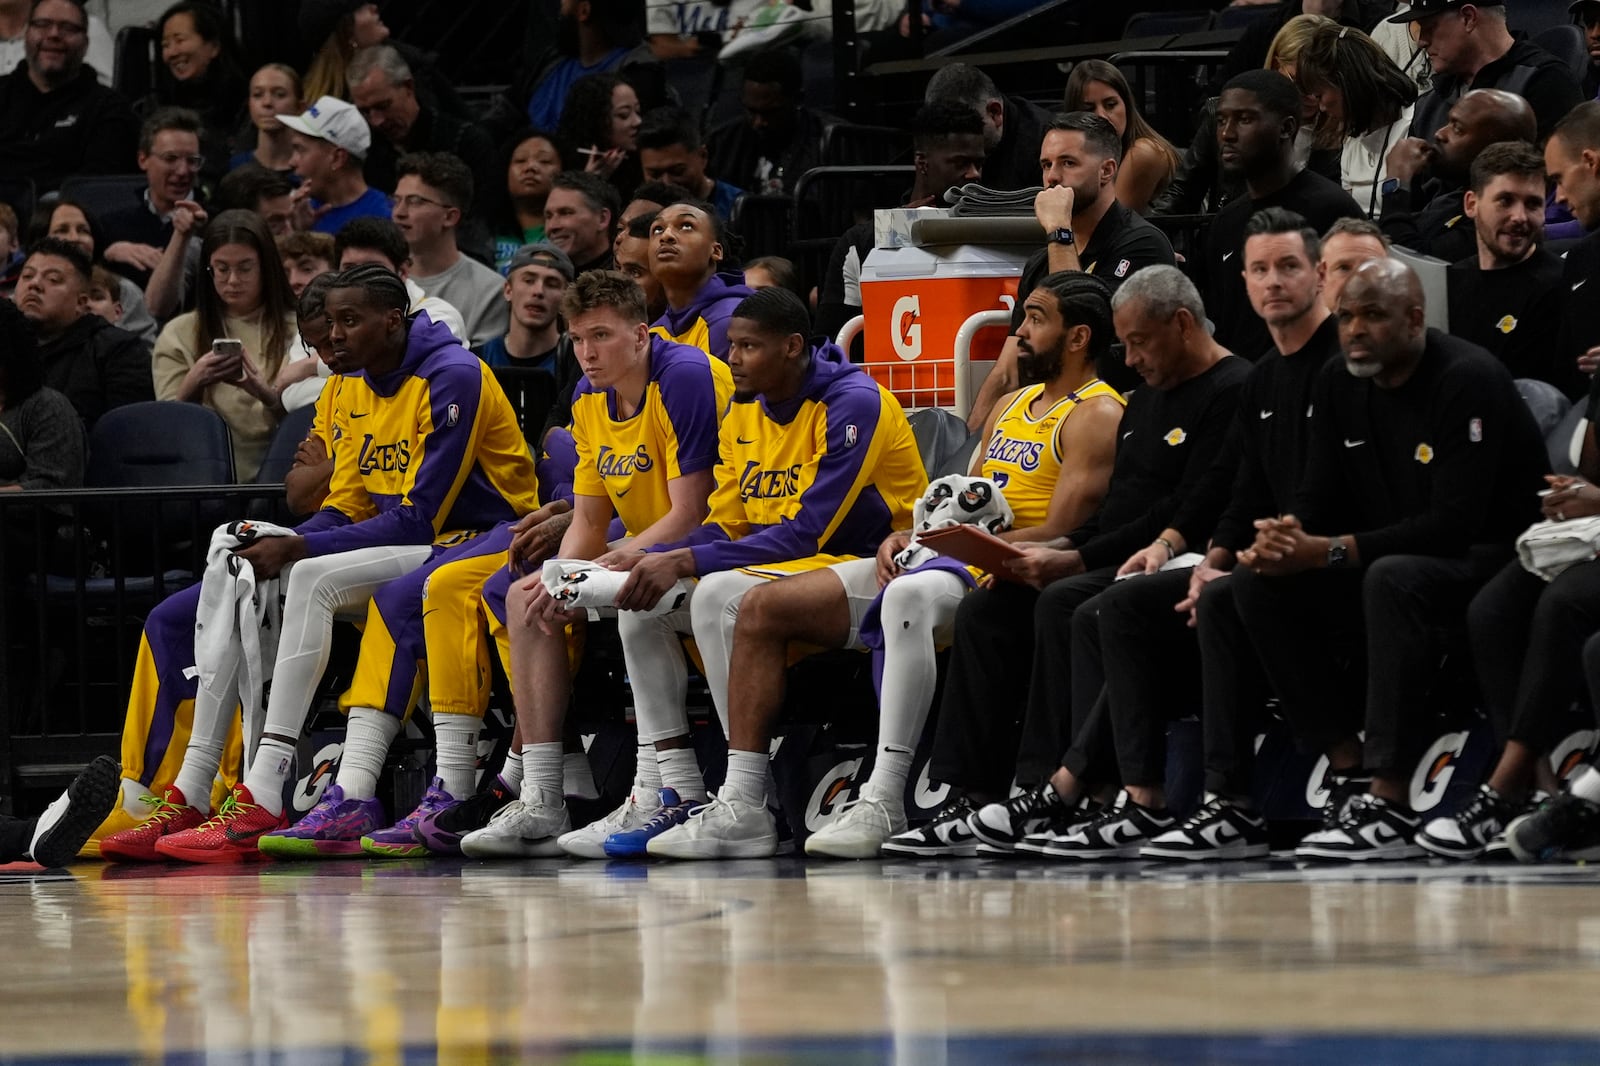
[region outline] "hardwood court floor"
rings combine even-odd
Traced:
[[[691,865],[398,861],[213,868],[77,866],[69,873],[0,872],[0,1061],[212,1062],[707,1063],[1184,1063],[1600,1063],[1600,871],[1581,868],[1455,868],[1420,866],[1299,870],[1286,863],[1241,864],[1201,874],[1133,863],[1101,868],[987,861],[825,865],[788,860]]]

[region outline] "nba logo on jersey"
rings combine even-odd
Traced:
[[[460,408],[458,404],[451,403],[447,406],[446,413],[446,426],[454,426],[458,423],[460,416]]]
[[[1481,442],[1483,438],[1483,427],[1481,418],[1472,418],[1469,423],[1469,438],[1470,442],[1477,443]]]
[[[845,427],[844,442],[847,447],[853,447],[858,438],[858,430],[855,424],[850,424]]]
[[[1114,272],[1114,276],[1118,278],[1122,278],[1126,276],[1131,266],[1130,260],[1122,258],[1119,262]]]

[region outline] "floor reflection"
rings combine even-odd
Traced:
[[[108,1054],[120,1061],[492,1062],[655,1063],[891,1062],[911,1066],[965,1062],[1092,1061],[1181,1062],[1261,1062],[1380,1061],[1390,1051],[1413,1066],[1434,1061],[1600,1061],[1593,1004],[1600,995],[1600,912],[1592,906],[1597,875],[1569,870],[1472,873],[1425,867],[1335,873],[1262,863],[1193,877],[1131,864],[1106,870],[1004,863],[808,865],[786,861],[648,867],[554,862],[507,865],[407,862],[264,866],[236,870],[81,867],[70,876],[0,878],[0,927],[6,934],[0,993],[0,1059]],[[1476,1033],[1510,1035],[1508,1043],[1450,1041]]]

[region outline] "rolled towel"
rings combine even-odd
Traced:
[[[593,609],[616,608],[617,597],[628,577],[628,572],[608,569],[588,560],[550,559],[543,564],[541,579],[551,597],[569,609]],[[692,591],[692,582],[681,579],[664,594],[654,608],[644,613],[654,616],[671,612],[684,603]]]
[[[922,497],[915,501],[913,509],[913,536],[909,545],[896,556],[896,562],[904,569],[912,569],[936,555],[933,550],[920,544],[918,534],[957,525],[976,525],[992,534],[998,534],[1010,528],[1014,521],[1014,514],[998,484],[990,478],[977,478],[956,474],[940,478],[931,483]]]

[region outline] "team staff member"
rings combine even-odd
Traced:
[[[203,821],[211,782],[217,773],[237,683],[238,664],[223,663],[213,686],[198,688],[194,727],[182,767],[148,824],[102,842],[102,852],[135,859],[171,858],[203,862],[232,862],[254,857],[260,835],[285,826],[281,793],[305,716],[326,659],[334,611],[367,605],[379,587],[414,570],[465,535],[533,509],[531,465],[513,412],[485,366],[442,327],[423,317],[406,318],[409,299],[403,280],[386,268],[369,265],[343,272],[325,296],[334,372],[346,375],[334,417],[359,439],[359,447],[336,448],[330,493],[322,508],[289,536],[263,537],[237,551],[262,579],[286,576],[284,618],[263,734],[249,772],[210,821]],[[167,639],[192,641],[198,590],[175,597],[158,610]],[[371,765],[354,740],[361,721],[376,722],[396,705],[386,697],[368,701],[363,714],[354,715],[344,758],[358,765]],[[401,634],[392,617],[370,608],[365,642]],[[163,702],[135,689],[130,715]],[[192,647],[166,650],[168,662],[193,662]],[[174,616],[187,610],[187,626]]]
[[[1304,838],[1296,855],[1314,859],[1365,860],[1415,856],[1420,817],[1409,808],[1409,760],[1415,756],[1417,727],[1434,677],[1435,631],[1458,623],[1474,593],[1509,558],[1512,540],[1537,516],[1534,501],[1548,462],[1540,435],[1505,369],[1483,350],[1425,327],[1422,288],[1414,272],[1394,259],[1362,264],[1344,287],[1336,310],[1344,362],[1328,366],[1315,387],[1308,465],[1293,514],[1258,519],[1255,544],[1241,553],[1233,581],[1238,610],[1292,729],[1301,743],[1328,756],[1333,784],[1326,827]],[[1364,724],[1341,697],[1335,650],[1347,646],[1366,653]],[[1362,770],[1370,774],[1370,791],[1357,785]]]
[[[1026,557],[1009,563],[1020,582],[1003,582],[967,595],[957,612],[951,657],[930,766],[931,777],[952,786],[952,798],[927,826],[897,835],[884,844],[884,852],[915,855],[971,855],[977,843],[971,818],[979,806],[1001,799],[1014,778],[1040,802],[1026,820],[1044,819],[1051,806],[1064,806],[1047,783],[1068,744],[1052,700],[1067,698],[1076,679],[1059,643],[1044,634],[1065,634],[1074,610],[1111,584],[1117,567],[1169,525],[1187,487],[1206,470],[1222,448],[1249,363],[1226,353],[1209,335],[1198,290],[1175,267],[1154,266],[1132,276],[1112,300],[1115,327],[1145,385],[1131,395],[1121,423],[1110,487],[1097,511],[1060,541],[1025,545]],[[1023,834],[1021,820],[983,830],[989,846],[1009,851]]]
[[[591,272],[580,277],[564,300],[562,311],[585,375],[574,396],[572,428],[578,454],[572,517],[557,557],[609,561],[688,536],[706,517],[717,457],[718,427],[734,388],[728,365],[696,348],[667,341],[648,331],[644,293],[632,280],[617,272]],[[581,624],[583,612],[566,613],[549,597],[538,574],[513,578],[502,557],[482,599],[501,610],[511,653],[508,669],[516,704],[523,769],[522,798],[487,825],[462,836],[453,819],[434,819],[434,835],[456,833],[462,853],[480,858],[571,854],[600,859],[602,841],[614,831],[639,827],[660,805],[654,746],[639,751],[638,776],[628,801],[612,814],[573,833],[563,798],[563,727],[571,692],[566,624]],[[468,662],[461,630],[450,625],[447,614],[429,630],[444,661]],[[621,519],[628,535],[608,548],[607,531],[615,516]],[[461,697],[429,687],[452,707]],[[441,682],[455,672],[439,671]]]
[[[716,802],[680,832],[673,832],[705,798],[704,784],[688,742],[684,658],[678,635],[693,632],[726,735],[731,637],[744,593],[769,579],[820,568],[850,558],[872,556],[892,530],[908,527],[913,504],[926,488],[926,477],[914,438],[898,401],[828,342],[808,342],[809,314],[799,298],[785,290],[764,288],[740,303],[729,325],[730,359],[736,394],[721,428],[718,464],[708,520],[686,538],[618,561],[632,571],[617,604],[625,657],[634,692],[640,739],[656,742],[663,781],[662,807],[644,827],[608,837],[603,848],[611,856],[754,857],[772,854],[777,842],[761,810],[766,785],[767,751],[731,750],[727,778]],[[701,578],[687,603],[664,616],[645,615],[677,580]],[[877,594],[876,580],[869,577],[864,587],[848,590],[861,609]]]
[[[651,328],[668,340],[697,347],[720,359],[728,359],[727,323],[734,310],[753,291],[743,284],[742,274],[717,272],[724,257],[722,226],[713,208],[701,202],[687,202],[668,206],[659,213],[650,227],[650,273],[661,283],[669,307]]]
[[[1590,233],[1567,253],[1561,285],[1561,326],[1558,342],[1558,358],[1576,360],[1579,371],[1590,376],[1600,364],[1600,300],[1596,300],[1588,287],[1600,282],[1600,102],[1588,102],[1577,107],[1558,126],[1545,146],[1545,162],[1557,202],[1568,208]]]
[[[1151,223],[1116,200],[1116,181],[1121,159],[1121,142],[1109,121],[1088,111],[1057,115],[1047,127],[1039,151],[1044,188],[1035,199],[1035,215],[1046,235],[1046,247],[1030,256],[1021,277],[1011,323],[1011,333],[990,375],[986,378],[968,420],[973,430],[982,428],[999,397],[1026,383],[1017,374],[1018,343],[1014,336],[1023,321],[1026,298],[1045,276],[1062,271],[1078,271],[1098,277],[1114,292],[1129,277],[1149,265],[1175,265],[1174,253],[1166,236]],[[1098,369],[1101,376],[1118,389],[1132,388],[1138,378],[1120,363],[1113,364],[1108,350]]]
[[[1018,848],[1068,858],[1132,857],[1167,828],[1196,834],[1199,851],[1211,846],[1216,858],[1266,854],[1265,826],[1250,812],[1247,777],[1253,729],[1226,729],[1236,721],[1233,707],[1251,705],[1248,680],[1260,673],[1226,641],[1216,640],[1239,629],[1231,604],[1224,598],[1235,553],[1253,542],[1253,519],[1289,508],[1303,471],[1312,387],[1324,365],[1339,353],[1336,323],[1318,297],[1319,240],[1301,217],[1271,207],[1251,218],[1242,263],[1251,304],[1267,325],[1275,347],[1254,364],[1243,388],[1228,447],[1187,496],[1171,526],[1119,570],[1133,578],[1112,586],[1076,613],[1072,638],[1075,675],[1086,671],[1105,676],[1105,698],[1088,707],[1073,706],[1074,719],[1084,721],[1051,784],[1069,802],[1121,781],[1124,792],[1094,817],[1047,827]],[[1175,827],[1165,803],[1166,735],[1170,720],[1199,706],[1206,733],[1208,790],[1218,794],[1185,827]],[[1211,543],[1201,567],[1159,572],[1178,552],[1202,551],[1209,534]],[[1201,641],[1197,645],[1189,611],[1173,608],[1211,589],[1198,613]],[[1203,711],[1213,700],[1224,701],[1230,713],[1211,717]],[[1220,821],[1228,826],[1209,836],[1199,829]]]

